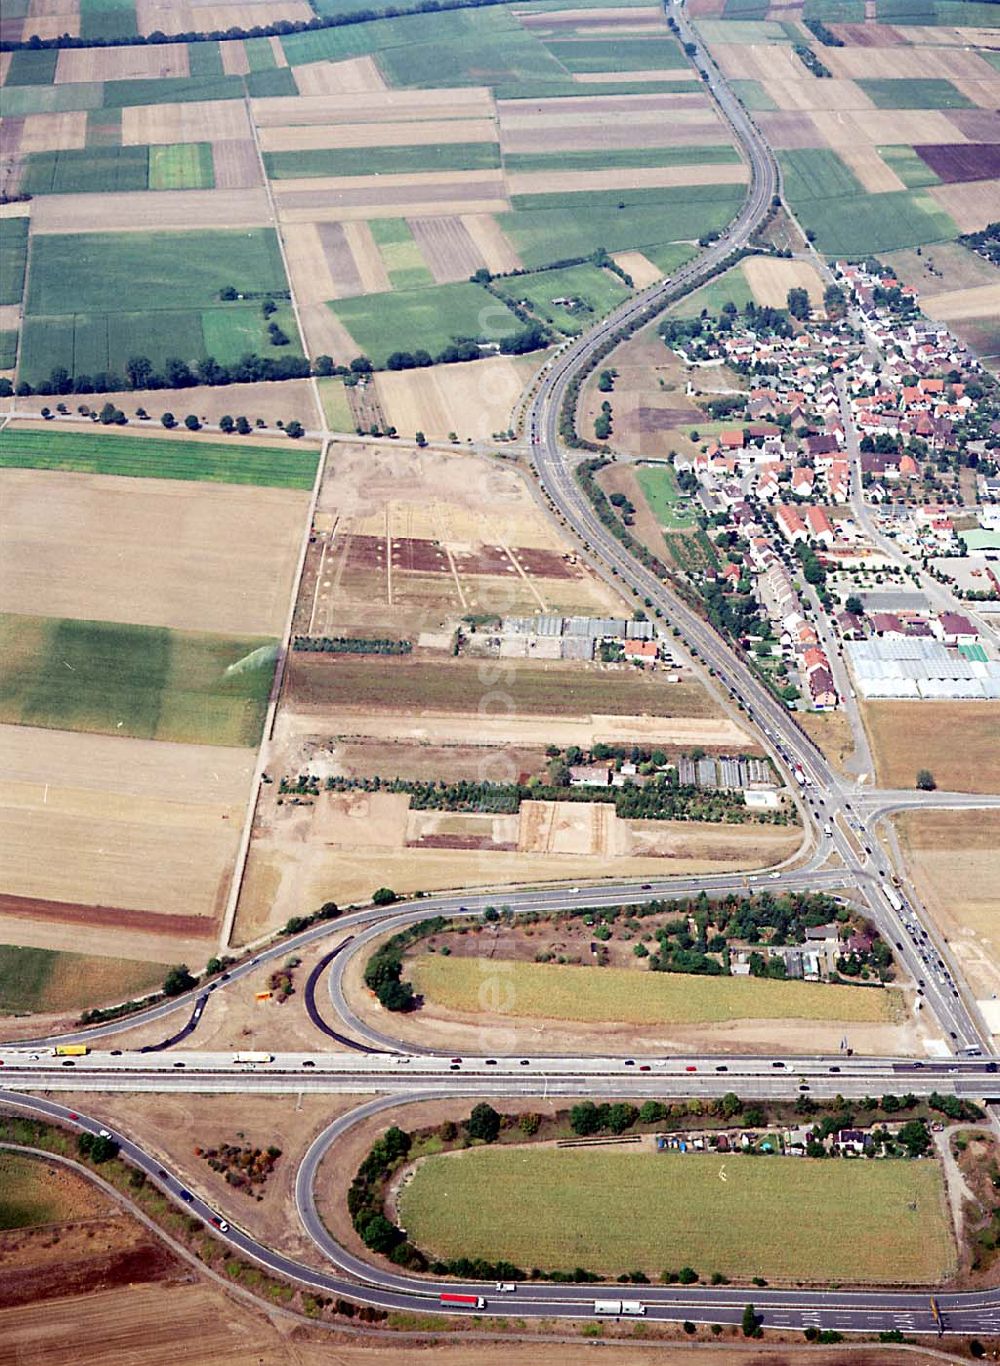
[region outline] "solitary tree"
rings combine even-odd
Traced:
[[[197,984],[197,978],[191,974],[186,964],[172,966],[168,971],[163,984],[163,991],[165,995],[170,996],[180,995],[189,990]]]
[[[466,1128],[470,1138],[478,1139],[487,1143],[493,1143],[499,1135],[501,1123],[501,1115],[489,1104],[482,1102],[474,1107],[466,1123]]]
[[[415,433],[415,441],[417,446],[422,448],[427,445],[427,439],[425,434],[422,430]]]
[[[745,1337],[751,1338],[760,1336],[761,1332],[760,1319],[756,1312],[752,1303],[748,1303],[745,1307],[742,1318],[742,1331]]]
[[[933,773],[927,769],[920,769],[916,776],[916,788],[923,791],[931,791],[935,790],[937,785]]]
[[[857,615],[863,614],[863,604],[861,598],[856,595],[851,595],[846,599],[845,606],[847,612]]]

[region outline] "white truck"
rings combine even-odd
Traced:
[[[646,1312],[646,1305],[639,1301],[605,1300],[594,1300],[594,1313],[598,1315],[621,1316],[643,1316]]]

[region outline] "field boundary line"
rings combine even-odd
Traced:
[[[315,410],[319,420],[319,428],[324,444],[321,460],[325,457],[326,447],[325,443],[329,433],[326,415],[319,390],[317,377],[312,373],[312,358],[294,285],[273,188],[267,169],[253,112],[252,102],[244,80],[244,96],[243,103],[251,131],[254,146],[276,237],[289,290],[289,298],[295,319],[304,356],[310,363],[310,384]]]
[[[295,614],[330,443],[328,437],[324,435],[307,512],[304,518],[297,563],[290,590],[288,609],[263,727],[239,846],[234,864],[219,936],[219,947],[223,952],[229,948],[246,871],[258,805],[281,693],[290,650]]]

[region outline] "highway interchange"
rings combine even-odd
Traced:
[[[414,1100],[553,1096],[715,1096],[729,1090],[761,1098],[943,1091],[987,1101],[1000,1094],[988,1033],[944,946],[935,941],[914,898],[902,891],[886,896],[892,870],[870,832],[878,818],[894,810],[921,805],[975,807],[1000,805],[999,798],[861,788],[836,773],[783,706],[764,688],[715,631],[627,553],[596,517],[557,438],[565,390],[613,335],[636,316],[696,287],[751,236],[781,188],[776,159],[676,4],[667,7],[752,168],[749,197],[726,233],[674,276],[628,302],[548,363],[526,410],[525,424],[540,488],[600,572],[655,608],[713,673],[722,701],[743,724],[749,722],[789,777],[797,768],[805,780],[800,803],[810,849],[776,872],[603,884],[581,888],[509,889],[500,894],[445,895],[350,913],[268,946],[195,991],[121,1019],[59,1037],[59,1042],[84,1041],[93,1049],[85,1058],[57,1059],[47,1055],[56,1038],[0,1046],[4,1083],[0,1103],[96,1134],[102,1121],[60,1103],[55,1092],[163,1091],[256,1093],[371,1092],[373,1098],[336,1120],[315,1140],[296,1174],[296,1210],[303,1227],[332,1269],[320,1272],[260,1243],[249,1232],[225,1221],[150,1150],[117,1132],[122,1154],[238,1251],[277,1275],[385,1309],[437,1310],[439,1293],[467,1289],[486,1298],[491,1310],[527,1317],[590,1317],[595,1287],[522,1282],[513,1301],[490,1286],[464,1286],[389,1272],[359,1260],[334,1240],[315,1211],[314,1188],[319,1165],[329,1148],[366,1117]],[[480,1057],[447,1058],[406,1046],[362,1021],[348,1005],[342,982],[347,963],[381,934],[431,916],[465,916],[499,903],[517,911],[622,905],[640,899],[751,890],[829,890],[862,907],[892,944],[901,967],[922,986],[925,1008],[937,1018],[950,1050],[947,1057],[923,1059],[697,1056],[656,1058]],[[751,1298],[767,1328],[934,1332],[940,1327],[926,1292],[642,1286],[625,1293],[644,1302],[648,1318],[734,1324]],[[310,973],[307,1002],[319,1036],[331,1037],[342,1051],[280,1054],[267,1065],[237,1064],[231,1054],[170,1050],[194,1034],[216,991],[230,989],[262,965],[328,938],[332,946]],[[937,1296],[946,1331],[984,1335],[1000,1332],[1000,1289]],[[105,1047],[127,1029],[161,1020],[165,1021],[162,1043],[133,1053]],[[327,1024],[315,1005],[314,992],[324,976],[344,1034]]]

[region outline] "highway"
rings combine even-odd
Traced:
[[[526,408],[526,429],[541,490],[600,570],[652,605],[714,674],[714,685],[727,711],[754,727],[800,797],[809,849],[780,869],[746,874],[438,895],[349,913],[278,941],[194,991],[129,1016],[58,1038],[99,1047],[85,1057],[58,1060],[44,1051],[56,1038],[0,1046],[3,1083],[0,1102],[96,1134],[101,1121],[60,1104],[53,1093],[156,1092],[269,1094],[364,1093],[373,1097],[329,1126],[309,1150],[297,1173],[296,1210],[303,1227],[334,1269],[321,1273],[267,1247],[236,1226],[219,1227],[221,1217],[150,1151],[117,1133],[123,1154],[189,1212],[215,1226],[218,1237],[276,1274],[386,1309],[437,1310],[440,1291],[470,1290],[486,1297],[490,1311],[538,1317],[592,1317],[594,1287],[523,1283],[513,1297],[497,1295],[492,1287],[436,1283],[369,1266],[336,1244],[318,1218],[312,1193],[324,1153],[363,1118],[409,1101],[489,1096],[714,1097],[732,1089],[747,1097],[773,1098],[943,1091],[987,1101],[998,1094],[996,1064],[977,1010],[912,898],[889,887],[889,863],[868,832],[882,814],[913,806],[996,806],[1000,798],[861,789],[835,772],[781,703],[770,694],[718,634],[663,583],[642,567],[600,523],[575,479],[572,458],[558,444],[558,418],[567,388],[618,330],[648,308],[696,288],[732,252],[747,243],[781,187],[777,164],[760,132],[729,89],[678,5],[671,6],[683,42],[695,45],[695,62],[751,165],[748,200],[726,232],[672,278],[635,297],[549,361]],[[493,906],[542,911],[747,890],[836,892],[863,907],[892,945],[901,967],[923,986],[925,1006],[939,1021],[954,1056],[937,1059],[754,1057],[446,1057],[409,1048],[368,1026],[352,1012],[342,992],[345,966],[378,935],[432,916],[460,917]],[[825,1328],[848,1332],[935,1332],[927,1293],[615,1286],[612,1293],[645,1302],[648,1318],[736,1324],[751,1299],[768,1327]],[[216,991],[230,989],[256,968],[329,937],[337,940],[308,975],[307,1008],[317,1032],[349,1051],[281,1053],[268,1064],[235,1063],[232,1052],[170,1051],[194,1034]],[[947,1332],[1000,1333],[1000,1290],[938,1295]],[[98,1048],[127,1029],[168,1019],[161,1042],[137,1053]],[[348,1033],[330,1027],[315,1008],[315,991],[328,969],[332,1005]]]

